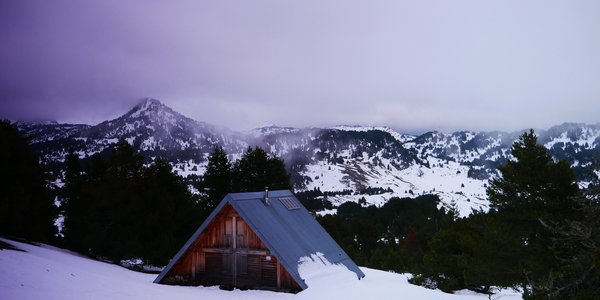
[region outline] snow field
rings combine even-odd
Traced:
[[[488,299],[487,295],[464,292],[454,295],[413,285],[407,282],[409,274],[398,274],[366,268],[360,268],[366,274],[365,278],[358,280],[355,273],[348,271],[345,267],[329,263],[317,254],[302,259],[299,263],[299,272],[310,288],[297,294],[293,294],[251,290],[245,291],[238,290],[228,291],[221,290],[217,287],[188,287],[163,285],[151,283],[157,275],[140,273],[128,270],[119,266],[93,260],[65,250],[45,245],[35,246],[5,239],[1,240],[26,251],[0,250],[0,299],[17,299],[21,300],[36,299],[78,299],[182,299],[212,299],[216,300],[249,299],[276,300],[281,299],[312,300],[355,299],[359,300],[376,299],[421,299],[425,300],[442,299]],[[504,290],[502,293],[494,295],[493,299],[521,299],[519,294]]]

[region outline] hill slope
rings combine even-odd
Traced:
[[[160,285],[152,283],[156,275],[134,272],[118,266],[92,260],[64,250],[47,246],[40,247],[4,239],[0,240],[25,251],[0,250],[0,299],[115,299],[215,299],[259,299],[266,300],[289,299],[327,299],[397,299],[401,297],[407,299],[487,299],[487,295],[480,295],[466,292],[459,295],[447,294],[440,291],[427,289],[407,283],[407,275],[390,273],[366,268],[361,268],[367,276],[359,282],[354,274],[338,266],[315,269],[308,263],[303,274],[310,288],[297,294],[292,294],[263,291],[224,291],[214,287],[188,287]],[[495,299],[521,299],[520,295],[509,292],[495,295]]]

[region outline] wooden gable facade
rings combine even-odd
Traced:
[[[222,208],[208,225],[190,245],[178,261],[176,261],[159,283],[179,285],[196,285],[210,286],[217,285],[227,288],[252,289],[261,289],[294,292],[300,291],[301,288],[279,261],[270,251],[236,210],[228,203]]]

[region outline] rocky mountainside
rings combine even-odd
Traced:
[[[236,139],[234,133],[224,128],[218,128],[203,122],[199,122],[186,117],[176,112],[154,99],[145,99],[124,115],[116,119],[103,122],[95,126],[87,128],[79,133],[79,137],[95,141],[105,141],[109,142],[113,140],[125,139],[137,149],[150,155],[161,153],[162,154],[192,150],[198,153],[203,153],[211,150],[216,144],[223,144],[233,148],[229,150],[238,151],[245,146],[244,142]]]
[[[393,196],[409,196],[427,193],[439,194],[445,205],[455,206],[465,215],[473,209],[488,208],[485,192],[488,179],[497,175],[496,168],[509,158],[511,145],[522,132],[477,132],[463,131],[451,133],[429,132],[417,136],[401,133],[386,127],[340,126],[329,128],[297,128],[269,126],[242,133],[196,121],[182,115],[154,99],[145,99],[128,112],[116,119],[106,121],[94,126],[48,123],[17,123],[18,127],[31,138],[32,145],[51,169],[59,172],[69,147],[75,149],[82,158],[105,151],[120,139],[127,140],[150,161],[158,157],[168,160],[181,175],[203,174],[207,156],[216,145],[223,146],[233,161],[239,158],[248,146],[259,146],[285,159],[297,191],[316,189],[333,192],[329,199],[336,203],[364,198],[366,202],[380,205]],[[574,168],[582,185],[598,179],[600,172],[600,125],[565,123],[546,130],[536,130],[540,143],[544,144],[556,159],[566,159]]]
[[[240,134],[202,122],[195,121],[174,111],[157,100],[148,98],[142,101],[125,114],[115,119],[105,121],[95,126],[48,123],[26,123],[20,122],[16,125],[31,138],[33,147],[41,154],[43,161],[58,169],[69,148],[76,150],[82,158],[104,151],[111,145],[121,140],[126,140],[149,160],[158,157],[163,158],[173,163],[190,162],[201,164],[215,145],[223,145],[231,153],[242,152],[248,145]]]

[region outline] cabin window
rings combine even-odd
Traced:
[[[293,210],[301,208],[300,207],[299,205],[293,198],[289,197],[282,197],[284,198],[279,198],[280,202],[289,210]]]

